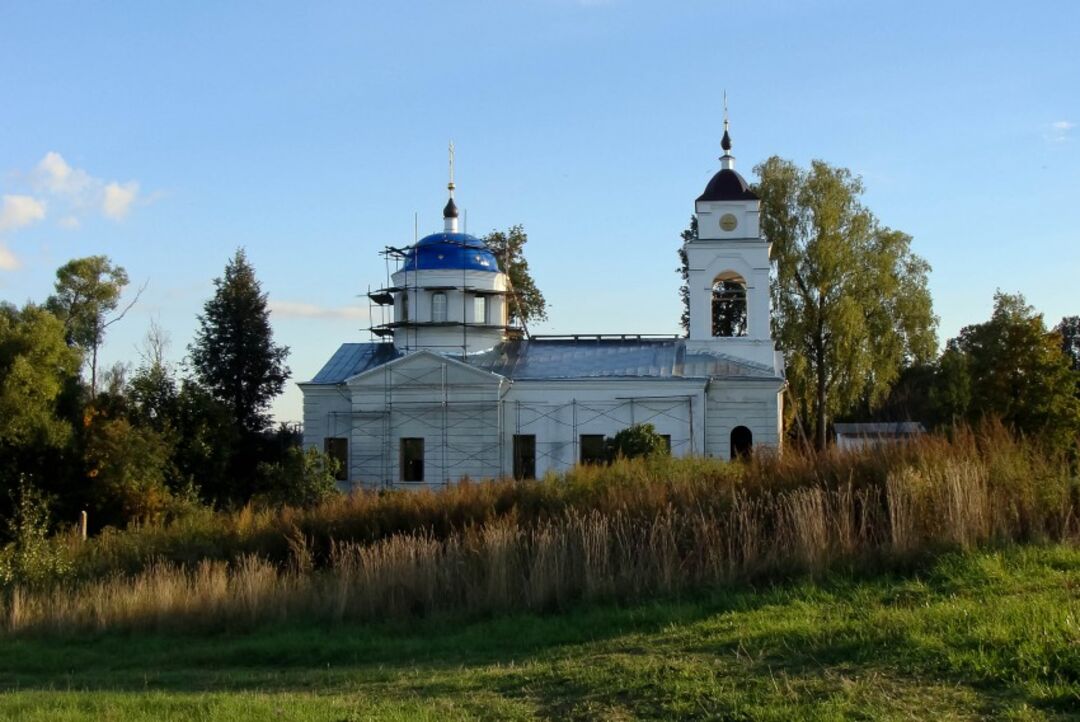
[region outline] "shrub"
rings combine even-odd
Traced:
[[[324,501],[337,492],[335,478],[339,462],[312,447],[305,450],[294,446],[286,449],[281,462],[269,463],[261,462],[257,468],[262,486],[261,499],[273,505],[280,506],[309,507]]]
[[[49,503],[46,496],[23,477],[13,497],[13,515],[7,520],[8,536],[14,540],[0,550],[0,583],[7,585],[16,583],[35,585],[60,579],[72,571],[70,556],[60,536],[48,538],[50,523]]]
[[[607,438],[604,442],[609,459],[614,459],[619,457],[634,458],[670,453],[667,441],[655,431],[655,427],[649,423],[632,425],[616,433],[614,437]]]

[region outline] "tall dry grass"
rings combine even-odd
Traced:
[[[0,623],[7,632],[131,629],[196,629],[244,627],[281,620],[347,621],[398,618],[447,611],[471,613],[558,609],[580,600],[631,599],[748,579],[816,574],[840,564],[861,569],[884,568],[931,552],[999,542],[1076,539],[1080,494],[1069,465],[995,427],[906,446],[849,454],[763,456],[748,464],[726,464],[699,459],[622,462],[608,468],[584,468],[540,482],[467,485],[441,493],[358,495],[306,511],[257,512],[250,510],[222,518],[218,533],[183,538],[183,525],[114,534],[89,545],[80,561],[84,569],[106,568],[104,576],[67,579],[37,589],[18,585],[8,589],[0,606]]]

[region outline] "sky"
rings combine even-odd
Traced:
[[[416,218],[422,235],[441,229],[450,139],[456,146],[457,200],[474,235],[523,224],[532,275],[550,303],[550,321],[530,328],[535,333],[676,333],[680,314],[676,251],[694,202],[719,164],[724,91],[728,96],[737,168],[752,181],[754,165],[775,154],[806,166],[813,158],[849,168],[865,181],[864,202],[884,224],[913,235],[913,250],[931,263],[930,283],[942,341],[990,316],[995,289],[1022,293],[1051,323],[1080,312],[1080,29],[1080,2],[965,2],[537,0],[430,2],[0,2],[0,301],[41,303],[51,292],[56,268],[71,258],[105,253],[132,278],[125,298],[146,287],[126,318],[109,328],[101,363],[139,363],[139,348],[152,321],[167,331],[170,359],[181,369],[199,314],[229,258],[243,246],[268,296],[276,341],[289,346],[293,382],[310,379],[342,342],[369,341],[367,291],[387,281],[380,248],[411,242]],[[301,419],[301,395],[292,381],[272,409],[278,421]]]

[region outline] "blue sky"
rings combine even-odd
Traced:
[[[1022,292],[1052,322],[1080,311],[1076,285],[1080,272],[1080,4],[1072,2],[635,2],[631,0],[512,0],[380,3],[0,2],[0,299],[20,303],[48,296],[56,267],[72,257],[105,253],[148,289],[127,318],[112,328],[102,358],[137,362],[136,348],[154,318],[171,336],[171,356],[179,362],[195,330],[197,315],[233,250],[243,245],[271,299],[276,338],[290,347],[294,380],[309,379],[342,341],[368,340],[364,291],[385,279],[379,248],[412,240],[414,212],[422,233],[438,230],[445,189],[447,140],[456,142],[458,198],[474,235],[521,222],[529,234],[528,256],[536,279],[551,304],[551,319],[534,332],[676,332],[679,312],[676,248],[697,196],[718,165],[723,90],[728,92],[738,167],[744,174],[773,153],[805,164],[816,157],[863,175],[867,203],[884,223],[914,235],[914,249],[932,264],[931,284],[943,339],[988,317],[995,288]],[[279,419],[300,418],[300,395],[293,385],[273,407]]]

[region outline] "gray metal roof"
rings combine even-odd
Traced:
[[[577,379],[586,378],[668,378],[733,376],[744,377],[776,378],[771,368],[734,358],[724,354],[687,353],[685,339],[632,339],[529,339],[501,344],[490,351],[467,358],[468,363],[515,380]]]
[[[344,343],[340,347],[309,383],[316,384],[333,384],[342,383],[348,378],[369,369],[374,368],[394,359],[401,355],[390,343]]]
[[[687,352],[685,339],[528,339],[505,342],[488,351],[466,356],[464,361],[470,365],[515,380],[540,380],[614,378],[705,378],[728,377],[774,379],[779,377],[771,367],[739,359],[721,353]],[[355,375],[402,356],[390,343],[347,343],[342,346],[310,382],[314,384],[338,384]]]

